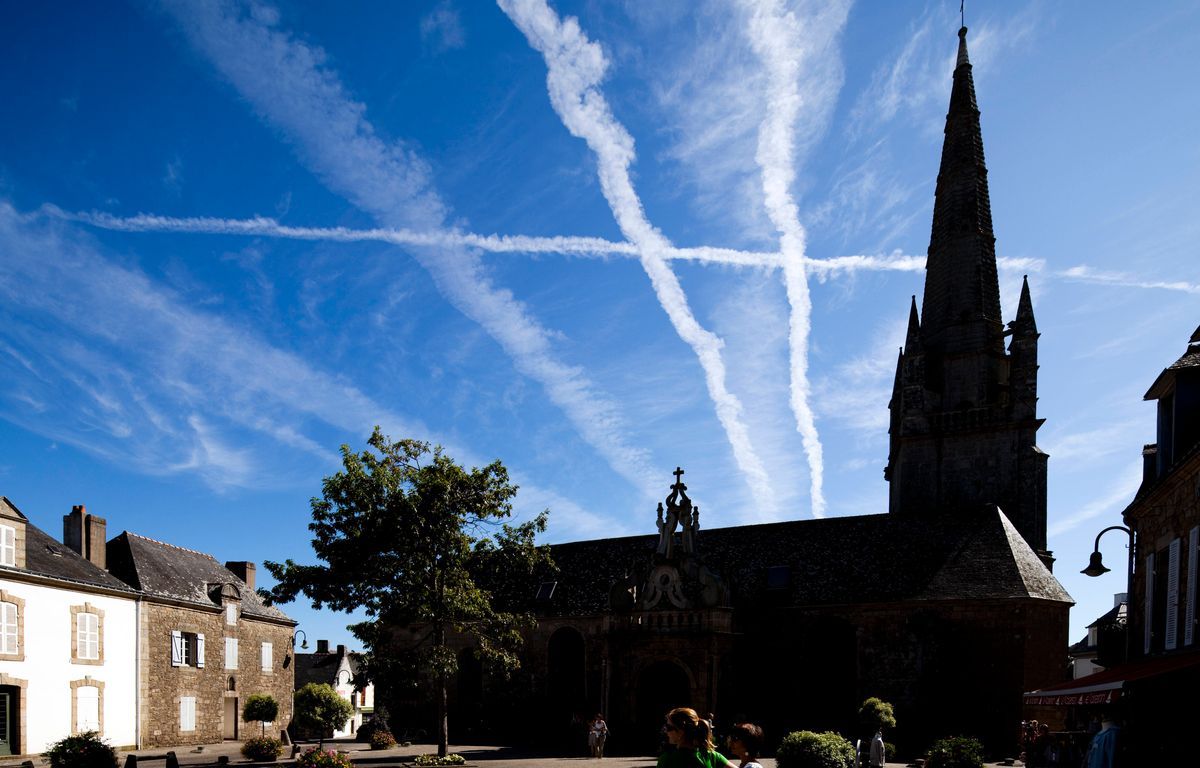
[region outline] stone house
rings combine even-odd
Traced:
[[[105,570],[105,521],[76,506],[64,519],[64,545],[35,526],[6,498],[0,497],[0,755],[36,755],[67,735],[96,730],[113,745],[131,747],[137,745],[137,593]]]
[[[1114,571],[1128,570],[1130,610],[1126,640],[1127,661],[1070,683],[1030,692],[1026,698],[1037,705],[1064,708],[1074,720],[1082,723],[1106,713],[1124,721],[1123,741],[1140,764],[1183,764],[1193,759],[1191,744],[1185,737],[1194,723],[1191,708],[1180,698],[1200,686],[1200,639],[1197,629],[1200,588],[1197,575],[1200,558],[1200,331],[1197,327],[1181,357],[1161,372],[1143,398],[1156,403],[1156,443],[1143,446],[1143,482],[1122,515],[1129,535],[1129,562]],[[1090,576],[1111,570],[1100,564],[1097,548]]]
[[[125,531],[107,543],[108,571],[142,595],[136,646],[138,650],[139,745],[148,746],[200,744],[242,738],[248,726],[252,735],[259,731],[259,723],[250,726],[241,719],[241,705],[250,694],[268,694],[280,704],[278,729],[291,719],[293,680],[292,640],[295,622],[275,607],[264,605],[255,592],[255,564],[246,561],[221,564],[210,555],[150,539]]]
[[[1024,692],[1067,677],[1068,615],[1072,600],[1052,574],[1053,556],[1046,548],[1048,456],[1036,445],[1038,338],[1030,289],[1025,282],[1013,322],[1001,319],[996,256],[981,129],[964,27],[961,31],[934,204],[923,304],[913,301],[890,404],[889,508],[886,514],[806,520],[700,531],[700,511],[688,498],[680,469],[653,522],[658,534],[552,546],[557,572],[544,574],[520,606],[537,613],[537,628],[527,635],[521,670],[514,682],[495,681],[481,670],[467,643],[459,637],[459,674],[448,694],[452,739],[526,734],[535,741],[583,751],[583,725],[596,711],[606,714],[613,751],[644,753],[657,747],[663,712],[679,705],[715,714],[717,731],[743,718],[762,724],[773,744],[791,729],[836,730],[853,735],[856,707],[869,695],[894,703],[901,726],[893,737],[905,754],[916,755],[938,737],[969,734],[981,737],[992,754],[1014,755]],[[427,701],[398,700],[393,719],[408,719],[432,731]],[[401,647],[419,641],[420,627],[406,627],[394,635]]]
[[[365,721],[369,720],[374,712],[375,689],[373,683],[360,678],[360,665],[341,643],[331,653],[328,640],[317,640],[316,653],[295,653],[295,686],[297,690],[309,683],[327,684],[333,687],[341,697],[349,701],[354,710],[352,716],[343,726],[333,731],[332,738],[341,738],[354,736]]]

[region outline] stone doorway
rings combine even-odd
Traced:
[[[13,686],[0,686],[0,755],[13,755],[20,754],[21,746],[19,736],[19,713],[20,689]]]
[[[637,746],[645,750],[644,754],[656,754],[660,745],[661,731],[665,715],[670,709],[693,706],[691,686],[688,672],[678,663],[671,661],[657,661],[645,667],[639,676],[636,697],[636,734],[633,734]]]

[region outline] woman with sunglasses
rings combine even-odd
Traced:
[[[667,749],[658,759],[657,768],[734,768],[734,764],[727,761],[725,757],[715,750],[712,740],[712,732],[711,725],[690,708],[676,708],[667,713],[665,726],[668,742],[675,749]]]

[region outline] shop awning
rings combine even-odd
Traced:
[[[1056,706],[1067,706],[1083,704],[1106,704],[1117,700],[1130,683],[1180,671],[1200,664],[1200,651],[1141,660],[1103,670],[1094,674],[1041,689],[1024,693],[1024,700],[1027,705]]]

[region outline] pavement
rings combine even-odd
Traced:
[[[465,756],[468,765],[484,768],[606,768],[655,768],[656,756],[612,756],[597,760],[585,755],[564,757],[541,755],[506,747],[462,745],[451,744],[450,751]],[[164,757],[168,751],[174,751],[180,766],[214,766],[225,756],[231,766],[266,766],[270,763],[254,763],[241,756],[241,742],[227,741],[221,743],[197,746],[166,747],[118,752],[120,766],[124,766],[127,754],[138,755],[138,768],[165,768]],[[436,753],[436,744],[416,744],[384,750],[373,750],[365,743],[346,740],[326,740],[323,748],[347,753],[354,765],[366,768],[384,768],[413,765],[412,761],[417,755]],[[759,762],[766,768],[776,768],[775,760],[763,757]],[[278,762],[285,766],[291,762],[287,747]],[[317,742],[302,742],[299,747],[304,750],[317,746]],[[33,760],[34,765],[41,768],[50,762],[42,758]],[[988,763],[989,766],[1014,765],[1018,767],[1024,765],[1019,761],[1012,763]],[[889,763],[887,768],[903,768],[904,763]],[[15,764],[5,762],[5,768]],[[18,757],[15,766],[22,761]]]

